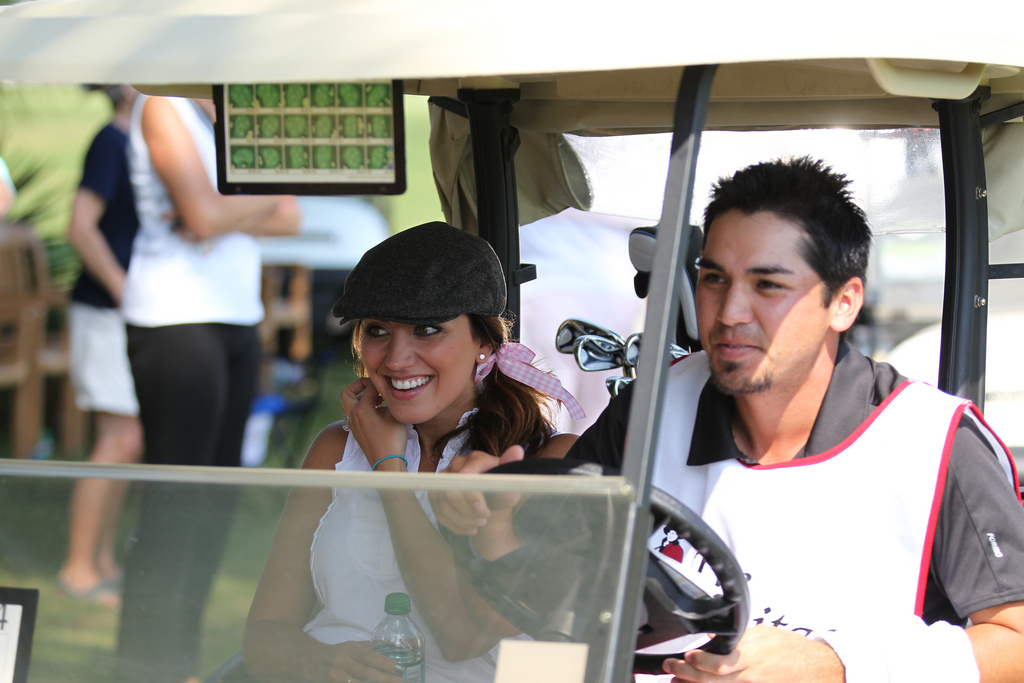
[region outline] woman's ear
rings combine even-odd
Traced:
[[[484,363],[494,352],[494,346],[490,343],[480,343],[479,345],[476,359],[478,363]]]

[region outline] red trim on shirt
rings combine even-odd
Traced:
[[[939,511],[941,506],[948,470],[948,466],[955,436],[965,409],[970,405],[969,401],[964,401],[955,412],[948,428],[937,477],[922,553],[919,575],[917,594],[915,602],[915,615],[923,617],[923,609],[929,571]]]
[[[764,465],[750,464],[745,463],[749,468],[763,470],[811,465],[831,459],[851,446],[882,413],[901,392],[911,384],[913,380],[907,380],[894,389],[886,398],[847,438],[831,449],[816,455],[799,458],[784,462]]]
[[[995,431],[989,426],[982,413],[975,404],[970,403],[970,408],[973,414],[987,430],[991,436],[993,436],[1003,449],[1007,458],[1013,477],[1012,486],[1017,496],[1018,502],[1022,502],[1020,485],[1018,485],[1019,479],[1019,474],[1017,470],[1015,460],[1010,450]]]
[[[686,360],[695,356],[696,355],[692,353],[687,353],[689,354],[671,360],[670,367],[682,361]]]

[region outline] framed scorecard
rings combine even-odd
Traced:
[[[0,586],[0,683],[27,683],[32,643],[38,603],[39,590],[33,589],[9,588]]]
[[[400,194],[406,190],[406,171],[402,81],[354,81],[350,82],[230,84],[213,87],[217,114],[215,126],[219,191],[223,194],[361,195],[373,194]]]

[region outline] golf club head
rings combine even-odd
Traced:
[[[642,333],[633,333],[627,337],[624,347],[624,356],[625,360],[624,367],[626,368],[628,377],[632,378],[636,378],[636,370],[640,353],[642,337]]]
[[[616,397],[623,388],[633,381],[633,378],[625,377],[610,377],[605,380],[606,387],[609,393],[612,398]]]
[[[625,360],[622,345],[614,340],[599,335],[583,335],[577,338],[574,348],[574,355],[579,366],[582,370],[590,372],[609,370],[622,367]]]
[[[609,329],[586,320],[580,319],[568,319],[561,324],[556,333],[555,347],[560,353],[573,354],[577,339],[582,336],[593,335],[603,337],[624,346],[625,340],[617,333]]]
[[[625,356],[625,366],[627,369],[632,368],[632,375],[635,379],[635,371],[638,366],[642,344],[642,333],[634,333],[627,337],[624,350]],[[674,343],[669,346],[669,355],[673,361],[691,354],[689,351]]]

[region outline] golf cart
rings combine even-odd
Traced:
[[[1024,210],[1017,187],[1024,134],[1024,50],[1013,21],[967,22],[952,13],[924,12],[918,4],[896,2],[844,11],[840,22],[818,3],[719,5],[664,2],[627,11],[532,2],[511,6],[460,0],[422,8],[393,0],[364,3],[211,0],[37,0],[0,10],[0,78],[20,82],[131,82],[147,93],[204,97],[229,84],[399,82],[406,94],[430,98],[433,173],[449,223],[487,238],[503,263],[513,312],[534,272],[519,259],[518,226],[570,207],[616,209],[599,188],[623,186],[635,167],[624,162],[630,141],[668,133],[657,215],[644,217],[643,209],[618,210],[658,229],[637,377],[623,472],[617,477],[564,476],[560,477],[468,477],[455,483],[413,474],[390,478],[386,488],[515,491],[556,506],[576,502],[601,508],[569,517],[606,520],[592,535],[599,562],[578,562],[587,589],[557,606],[576,621],[551,639],[587,644],[583,658],[588,680],[625,681],[632,672],[639,598],[645,582],[653,494],[650,485],[665,374],[680,312],[693,210],[707,135],[743,136],[742,147],[764,149],[752,141],[790,131],[809,131],[803,144],[838,167],[880,168],[890,192],[869,215],[878,233],[907,231],[906,212],[915,228],[938,213],[936,197],[941,190],[944,210],[926,229],[946,232],[939,386],[984,407],[989,280],[1024,276],[1021,264],[989,265],[989,241],[1024,227]],[[67,463],[2,462],[0,482],[12,489],[45,488],[49,480],[96,476],[186,483],[195,486],[375,488],[382,485],[357,476],[275,471],[245,472],[158,468],[95,468]],[[930,181],[914,162],[923,129],[935,130],[942,170],[919,206],[899,199]],[[896,140],[877,163],[842,158],[884,148],[881,140]],[[835,128],[861,145],[832,142]],[[523,575],[513,572],[501,589],[512,590]],[[42,618],[35,624],[39,641],[50,627]],[[554,656],[571,660],[577,652],[568,647]]]

